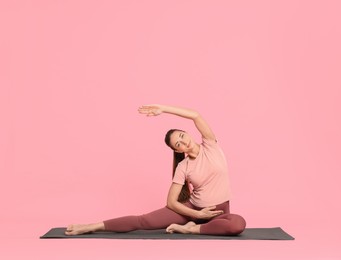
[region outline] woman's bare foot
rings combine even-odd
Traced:
[[[102,221],[101,223],[91,224],[77,224],[69,225],[66,230],[65,233],[65,235],[79,235],[93,232],[101,230],[104,230],[104,224]]]
[[[175,224],[171,224],[171,225],[167,227],[166,232],[169,233],[174,233],[191,234],[199,234],[200,232],[200,225],[195,224],[195,223],[191,221],[184,225]]]

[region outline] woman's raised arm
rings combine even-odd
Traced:
[[[176,115],[185,118],[193,120],[194,123],[196,127],[203,137],[210,140],[216,140],[216,138],[213,132],[206,121],[203,118],[198,112],[191,109],[184,108],[171,106],[162,105],[158,105],[156,104],[154,105],[146,105],[139,107],[138,111],[142,114],[146,114],[148,116],[156,116],[165,113]]]

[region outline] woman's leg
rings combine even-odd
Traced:
[[[246,226],[246,222],[244,218],[239,215],[235,214],[223,214],[211,220],[207,223],[200,225],[200,234],[215,235],[237,235],[243,232]]]
[[[190,221],[185,225],[174,223],[167,227],[166,231],[169,233],[177,233],[196,234],[200,234],[201,232],[201,224],[208,223],[209,220],[202,219],[198,219],[194,222]],[[225,215],[230,213],[230,208],[229,201],[227,201],[216,206],[215,210],[223,210]],[[192,205],[193,208],[197,210],[202,210],[200,209],[202,208],[196,207]]]
[[[224,210],[224,214],[223,214],[212,219],[208,222],[204,224],[201,225],[200,230],[200,234],[217,235],[237,235],[244,231],[246,224],[246,222],[244,218],[239,215],[235,214],[230,214],[229,201],[224,203],[217,206],[217,210],[221,210],[220,209]]]
[[[144,215],[136,216],[128,216],[116,218],[97,223],[91,224],[69,225],[65,233],[67,235],[77,235],[92,232],[101,231],[127,232],[140,229],[161,229],[166,227],[173,223],[178,223],[183,225],[189,221],[189,217],[183,216],[173,211],[166,207],[157,210]],[[186,202],[185,205],[192,208],[192,204]]]
[[[122,232],[126,232],[143,229],[143,230],[160,229],[165,228],[169,225],[173,223],[178,223],[183,225],[189,221],[189,217],[183,216],[177,213],[166,207],[157,210],[144,215],[136,216],[127,216],[108,220],[104,221],[104,226],[106,231]]]
[[[216,210],[224,210],[224,214],[216,217],[208,221],[206,220],[197,220],[197,224],[193,222],[190,222],[185,225],[173,224],[169,226],[166,230],[170,233],[176,232],[181,233],[199,234],[216,235],[237,235],[244,231],[246,224],[246,222],[243,217],[235,214],[230,214],[229,203],[230,202],[226,202],[216,206]]]

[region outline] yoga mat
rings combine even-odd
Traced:
[[[44,235],[39,238],[44,239],[86,239],[84,238],[93,239],[145,239],[154,240],[158,239],[169,240],[233,240],[294,240],[294,238],[288,234],[279,227],[273,228],[246,228],[243,233],[237,236],[224,236],[204,235],[184,234],[180,234],[176,233],[170,234],[166,233],[165,229],[151,230],[141,230],[133,231],[125,233],[107,232],[96,232],[82,235],[68,236],[64,234],[66,228],[53,228]]]

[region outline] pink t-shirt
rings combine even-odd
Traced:
[[[196,206],[201,207],[207,207],[217,205],[229,200],[230,200],[230,187],[227,164],[225,156],[222,150],[216,141],[210,140],[203,138],[203,142],[200,146],[200,150],[198,155],[194,160],[187,157],[182,161],[177,166],[173,180],[173,183],[184,184],[186,179],[193,187],[193,190],[189,201]]]

